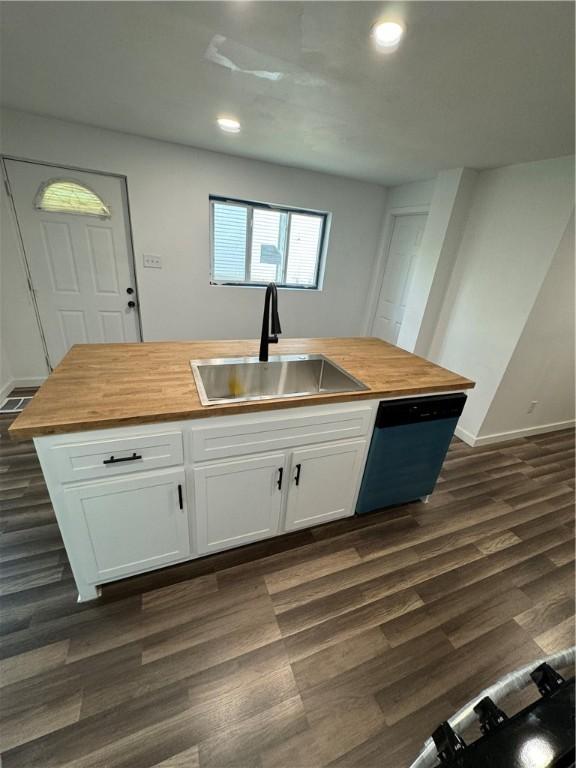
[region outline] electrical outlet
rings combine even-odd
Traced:
[[[149,268],[153,268],[162,269],[162,262],[161,257],[156,255],[144,254],[143,257],[143,266]]]
[[[534,400],[533,402],[532,400],[527,410],[528,415],[529,414],[534,412],[539,402],[540,401]]]

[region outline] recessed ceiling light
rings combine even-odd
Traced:
[[[377,45],[382,48],[391,48],[397,46],[401,39],[404,33],[404,29],[402,25],[396,22],[382,22],[374,25],[372,32],[374,39]]]
[[[241,129],[241,126],[239,121],[235,119],[227,117],[220,117],[216,119],[220,128],[224,131],[230,133],[239,133]]]

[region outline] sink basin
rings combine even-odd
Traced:
[[[206,406],[225,403],[306,396],[315,394],[360,391],[369,389],[365,385],[323,355],[280,355],[269,357],[269,362],[260,362],[257,357],[230,358],[195,360],[190,361],[195,381],[202,404]]]

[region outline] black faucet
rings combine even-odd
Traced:
[[[263,317],[259,359],[262,362],[268,362],[268,347],[269,343],[278,343],[278,334],[282,333],[278,313],[277,287],[274,282],[268,284],[266,291]],[[270,326],[270,301],[272,304],[271,329]]]

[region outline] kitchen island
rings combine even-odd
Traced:
[[[353,514],[378,404],[381,400],[460,391],[473,387],[473,382],[380,340],[360,337],[335,339],[284,339],[274,351],[281,355],[323,355],[365,385],[365,389],[202,406],[190,366],[190,360],[252,356],[258,353],[257,341],[210,341],[74,346],[9,429],[13,438],[33,438],[82,602],[98,596],[100,584]]]

